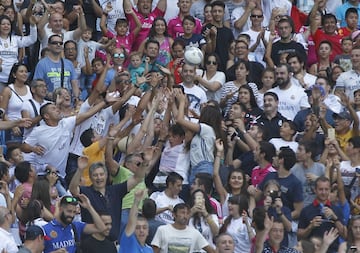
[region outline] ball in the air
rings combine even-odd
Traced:
[[[203,60],[203,54],[201,50],[199,48],[195,47],[190,47],[186,49],[185,52],[184,56],[185,62],[191,65],[200,65]]]

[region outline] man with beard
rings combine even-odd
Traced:
[[[109,236],[111,228],[112,228],[112,219],[110,214],[106,213],[101,213],[100,216],[106,227],[107,228],[103,231],[96,233],[93,234],[89,237],[84,239],[81,244],[82,251],[88,253],[116,253],[117,251],[114,243],[108,239],[107,240],[107,236]]]
[[[55,216],[55,218],[43,227],[45,234],[51,239],[44,242],[45,244],[44,253],[53,252],[65,252],[72,253],[76,253],[77,243],[83,234],[89,234],[98,233],[106,230],[106,226],[91,204],[88,198],[84,195],[80,194],[77,199],[71,196],[63,196],[60,202],[59,211]],[[94,224],[87,224],[82,222],[72,221],[77,213],[77,205],[79,204],[89,212],[93,218]]]
[[[305,65],[303,60],[298,53],[290,53],[287,57],[287,63],[291,66],[293,74],[291,81],[298,86],[303,88],[306,89],[310,87],[315,84],[316,80],[316,76],[310,74],[306,72]]]
[[[174,223],[158,227],[157,231],[153,239],[152,243],[153,249],[155,253],[175,252],[177,250],[184,252],[196,252],[202,249],[208,252],[214,253],[215,251],[209,244],[207,241],[198,230],[192,227],[188,226],[190,215],[190,208],[187,204],[181,203],[175,206],[173,210]]]
[[[267,141],[271,139],[272,138],[279,138],[280,136],[280,128],[282,124],[286,119],[278,112],[279,98],[277,94],[273,92],[269,91],[264,94],[264,109],[262,114],[261,114],[259,119],[257,119],[257,123],[262,126],[266,129],[266,134],[264,139]]]
[[[277,87],[269,90],[277,94],[279,98],[279,105],[278,109],[279,113],[289,120],[293,120],[297,112],[305,108],[310,107],[307,97],[306,92],[305,94],[304,89],[293,84],[290,79],[291,77],[291,69],[289,65],[285,64],[279,64],[275,71],[275,75]]]

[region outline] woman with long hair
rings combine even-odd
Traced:
[[[202,108],[200,115],[199,122],[195,123],[185,118],[184,114],[186,99],[186,95],[179,89],[174,90],[176,99],[179,101],[179,105],[177,119],[177,123],[186,128],[194,134],[194,136],[191,141],[190,150],[190,159],[191,169],[189,179],[190,186],[194,182],[196,173],[203,172],[213,174],[214,150],[215,140],[219,138],[224,139],[223,132],[221,128],[222,116],[219,110],[213,106],[206,106]]]
[[[18,49],[21,48],[27,47],[31,45],[36,42],[37,36],[37,29],[35,23],[35,19],[30,17],[30,35],[24,36],[12,35],[12,30],[11,26],[12,22],[10,18],[3,14],[0,18],[0,53],[1,61],[0,83],[6,84],[9,77],[10,71],[13,65],[18,62]]]
[[[348,229],[347,240],[339,245],[338,253],[345,253],[358,252],[360,249],[360,216],[356,215],[351,217],[348,224]]]
[[[214,237],[218,236],[219,228],[219,223],[217,215],[214,210],[211,204],[209,199],[204,191],[199,188],[192,193],[189,204],[191,208],[191,217],[189,221],[189,226],[193,227],[199,231],[213,248],[215,248],[213,241]]]
[[[22,64],[15,63],[11,69],[8,79],[8,86],[3,89],[2,94],[2,99],[0,103],[0,108],[5,111],[4,120],[16,120],[22,118],[21,111],[23,102],[32,98],[32,94],[30,88],[27,84],[28,76],[28,71],[26,66]],[[10,130],[6,130],[5,140],[7,144],[18,144],[22,142],[22,138],[23,128],[15,127]]]
[[[247,211],[251,214],[253,209],[255,206],[255,199],[248,194],[247,189],[248,185],[246,179],[246,175],[244,171],[237,169],[232,170],[229,174],[227,180],[227,184],[224,186],[221,180],[220,173],[220,160],[224,155],[224,145],[221,140],[217,139],[216,142],[216,150],[217,150],[215,159],[214,164],[214,173],[213,173],[215,188],[219,195],[221,205],[222,205],[223,216],[227,216],[229,212],[228,207],[228,202],[231,196],[240,195],[246,197],[249,203],[248,204],[249,207]]]
[[[223,226],[220,229],[219,233],[227,233],[231,235],[234,239],[235,243],[235,248],[234,253],[249,253],[251,249],[251,241],[255,236],[254,230],[251,226],[252,221],[248,214],[249,205],[248,204],[249,202],[247,197],[243,195],[237,195],[229,198],[229,209],[228,207],[229,215],[225,218]]]
[[[168,31],[167,24],[166,20],[162,17],[156,17],[151,28],[148,35],[148,39],[153,39],[159,42],[160,47],[159,48],[159,54],[157,60],[157,62],[163,66],[167,66],[171,60],[171,50],[173,42],[174,42],[172,38],[169,36]],[[145,39],[140,46],[138,51],[143,52],[146,41]]]
[[[248,84],[253,90],[253,92],[256,98],[258,97],[258,91],[257,87],[255,83],[250,83],[246,80],[249,74],[250,68],[249,62],[239,59],[235,64],[235,73],[236,79],[233,81],[226,82],[223,86],[221,92],[221,96],[220,105],[223,109],[225,117],[227,115],[230,109],[232,104],[238,100],[238,92],[241,86]]]
[[[203,88],[206,93],[206,94],[208,101],[210,100],[214,100],[218,102],[219,103],[220,102],[221,94],[221,88],[225,82],[226,78],[224,73],[220,71],[218,71],[218,68],[220,60],[217,54],[215,53],[210,53],[205,56],[205,70],[204,70],[202,75],[200,76],[196,75],[196,81],[198,81],[201,88]]]
[[[258,106],[252,87],[251,88],[248,84],[244,84],[246,85],[242,85],[239,89],[238,96],[238,101],[246,106],[246,113],[244,119],[245,126],[252,122],[256,122],[257,117],[262,113],[262,111]]]

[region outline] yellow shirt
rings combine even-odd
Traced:
[[[355,134],[353,130],[351,128],[350,130],[345,133],[346,134],[341,135],[337,133],[335,133],[336,140],[338,141],[339,145],[344,152],[345,152],[345,149],[349,139],[355,136]]]
[[[88,166],[87,168],[83,170],[81,185],[88,186],[92,184],[90,180],[89,173],[89,168],[93,163],[100,162],[105,162],[105,156],[104,158],[105,152],[105,146],[102,148],[100,148],[99,143],[99,141],[96,141],[88,147],[84,148],[82,153],[88,157]]]

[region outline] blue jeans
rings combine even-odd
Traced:
[[[213,175],[213,162],[206,161],[202,161],[195,166],[190,169],[189,181],[189,185],[193,185],[192,184],[195,180],[195,178],[196,174],[201,173],[199,172],[208,173],[212,175]]]

